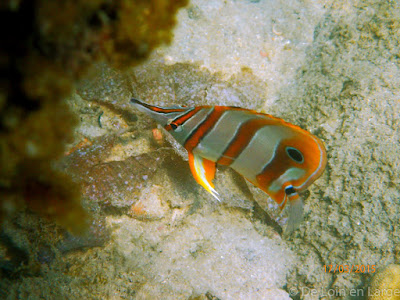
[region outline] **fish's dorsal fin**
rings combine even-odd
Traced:
[[[189,162],[190,168],[195,180],[217,199],[219,201],[221,201],[218,196],[219,196],[218,192],[214,188],[212,181],[214,179],[216,168],[216,163],[210,160],[204,158],[199,155],[193,154],[192,152],[188,152]]]

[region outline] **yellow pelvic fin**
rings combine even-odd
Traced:
[[[214,179],[216,168],[216,163],[210,160],[204,158],[198,155],[189,152],[188,155],[189,159],[189,163],[191,171],[196,181],[202,186],[210,193],[219,201],[221,201],[218,196],[219,196],[218,192],[214,188],[212,181]]]

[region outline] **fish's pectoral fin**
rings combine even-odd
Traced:
[[[288,222],[287,226],[285,230],[285,235],[289,234],[298,228],[303,218],[303,201],[301,197],[297,197],[299,198],[290,201]]]
[[[221,201],[218,196],[219,196],[218,192],[214,188],[212,181],[214,179],[216,168],[216,163],[210,160],[204,158],[198,155],[189,152],[188,155],[189,159],[189,163],[191,171],[196,181],[202,186],[210,193],[219,201]]]

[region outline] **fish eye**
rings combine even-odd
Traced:
[[[285,188],[285,191],[286,195],[290,196],[291,195],[296,193],[296,191],[292,185],[288,186]]]
[[[176,122],[171,122],[170,125],[172,129],[176,132],[178,132],[182,130],[182,126],[175,123]]]
[[[303,163],[304,159],[303,155],[302,154],[298,149],[291,147],[286,147],[286,152],[289,157],[293,160],[298,163]]]

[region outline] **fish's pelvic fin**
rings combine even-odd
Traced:
[[[303,201],[301,197],[296,198],[298,199],[292,200],[290,202],[289,213],[289,217],[287,226],[285,231],[285,235],[289,234],[298,228],[303,218]]]
[[[218,193],[214,188],[212,181],[214,179],[216,168],[216,163],[210,160],[204,158],[189,151],[188,155],[189,159],[189,163],[191,171],[196,181],[202,186],[210,193],[219,201],[221,201]]]

